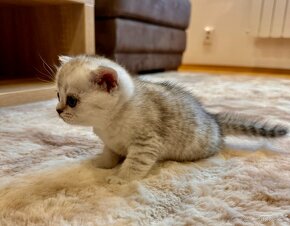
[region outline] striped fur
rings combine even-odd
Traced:
[[[251,120],[250,118],[243,115],[236,114],[232,113],[220,113],[214,115],[221,128],[222,133],[225,135],[237,135],[258,136],[268,138],[273,138],[285,136],[288,133],[288,129],[284,126],[278,124],[274,125],[264,121],[265,120],[259,119],[255,119]]]

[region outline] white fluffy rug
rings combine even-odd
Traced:
[[[57,117],[55,110],[56,99],[49,101],[0,109],[0,225],[76,225],[207,225],[290,225],[290,138],[270,141],[235,139],[227,139],[228,149],[208,159],[196,162],[179,163],[171,161],[157,164],[145,179],[124,185],[107,185],[104,178],[114,173],[117,169],[107,170],[97,169],[92,166],[90,160],[101,151],[102,145],[101,141],[93,135],[90,128],[73,127],[65,124]],[[229,110],[276,120],[289,125],[290,117],[290,80],[241,76],[236,75],[228,76],[170,72],[146,78],[156,80],[171,80],[180,82],[194,92],[211,111]]]

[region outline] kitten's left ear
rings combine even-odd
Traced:
[[[58,58],[61,64],[65,64],[66,63],[72,59],[72,57],[66,56],[59,56]]]
[[[117,86],[118,88],[118,77],[117,73],[114,69],[107,67],[101,66],[96,70],[91,72],[91,82],[95,85],[97,85],[102,88],[101,89],[105,90],[109,93],[111,93]]]

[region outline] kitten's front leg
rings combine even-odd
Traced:
[[[112,176],[107,178],[108,183],[115,184],[122,184],[127,182],[145,177],[154,164],[156,163],[158,159],[158,155],[157,150],[154,149],[150,147],[145,147],[133,146],[129,148],[127,156],[121,167],[119,172],[116,176]]]
[[[105,146],[102,153],[98,156],[97,157],[94,161],[94,165],[99,168],[110,169],[115,167],[118,163],[120,159],[120,156],[114,152],[106,146]]]

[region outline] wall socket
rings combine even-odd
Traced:
[[[213,41],[213,36],[214,28],[211,26],[208,26],[204,27],[204,39],[203,41],[204,45],[211,45]]]

